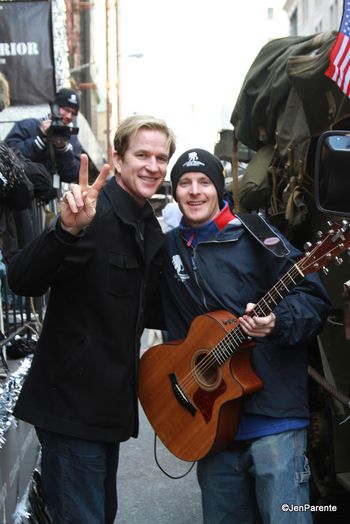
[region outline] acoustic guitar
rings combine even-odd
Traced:
[[[139,396],[141,404],[149,421],[160,439],[167,449],[177,457],[186,461],[195,461],[225,448],[231,443],[237,430],[241,405],[243,397],[260,389],[263,385],[260,379],[253,371],[250,364],[250,353],[255,344],[243,331],[236,316],[227,311],[219,310],[198,316],[194,320],[185,339],[154,346],[146,351],[140,361],[140,375]],[[282,277],[259,301],[250,315],[267,316],[283,298],[310,273],[316,272],[325,267],[328,262],[334,259],[340,263],[338,255],[350,247],[350,237],[347,221],[340,224],[333,224],[329,232],[313,246],[308,245],[306,254],[285,273]]]

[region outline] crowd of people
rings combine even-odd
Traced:
[[[169,220],[166,235],[162,231],[150,202],[165,178],[169,162],[176,149],[175,135],[165,121],[151,116],[134,115],[122,121],[115,134],[112,166],[105,164],[93,183],[89,183],[87,158],[74,132],[63,136],[51,131],[55,115],[70,129],[79,109],[79,96],[71,89],[62,89],[56,95],[50,117],[41,120],[27,119],[17,123],[5,139],[5,145],[32,163],[39,164],[50,178],[52,191],[56,190],[55,175],[70,185],[61,198],[59,213],[43,232],[14,252],[8,260],[8,282],[14,294],[37,297],[50,290],[50,298],[33,360],[14,411],[15,416],[34,425],[42,447],[41,468],[43,496],[54,524],[113,524],[117,513],[117,474],[120,443],[138,435],[138,391],[140,339],[145,328],[161,329],[169,340],[184,339],[196,317],[211,311],[226,310],[237,315],[243,334],[256,342],[251,354],[251,366],[263,383],[259,390],[244,397],[235,437],[228,447],[197,461],[197,474],[201,492],[204,524],[235,523],[311,523],[311,511],[289,513],[282,510],[283,504],[307,505],[309,501],[309,469],[306,446],[309,419],[307,382],[308,346],[322,328],[330,307],[330,302],[317,274],[306,275],[271,311],[262,312],[255,306],[302,254],[261,217],[269,232],[268,242],[260,242],[224,197],[225,177],[222,162],[209,151],[196,147],[180,153],[170,173],[174,203],[163,216]],[[284,246],[283,256],[268,247],[277,244]]]

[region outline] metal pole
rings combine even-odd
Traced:
[[[111,165],[111,161],[110,134],[110,88],[109,65],[109,56],[110,44],[109,21],[109,0],[105,0],[105,17],[106,50],[106,142],[108,163]]]
[[[119,4],[118,0],[115,0],[116,16],[116,57],[117,79],[117,125],[118,127],[121,119],[121,112],[120,91],[120,52],[119,29],[120,25],[119,20]]]

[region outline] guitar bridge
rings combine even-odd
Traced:
[[[172,386],[172,389],[178,402],[186,409],[190,412],[193,417],[195,416],[196,411],[197,411],[195,407],[188,399],[184,393],[179,385],[175,374],[173,373],[172,373],[168,375]]]

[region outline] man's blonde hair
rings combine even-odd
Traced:
[[[132,115],[124,120],[119,126],[115,134],[113,144],[114,142],[114,148],[117,154],[122,158],[123,158],[129,146],[130,138],[138,133],[138,131],[142,129],[157,130],[163,132],[167,138],[167,143],[169,150],[169,160],[174,153],[176,146],[176,141],[175,136],[171,129],[167,125],[165,121],[148,115]]]

